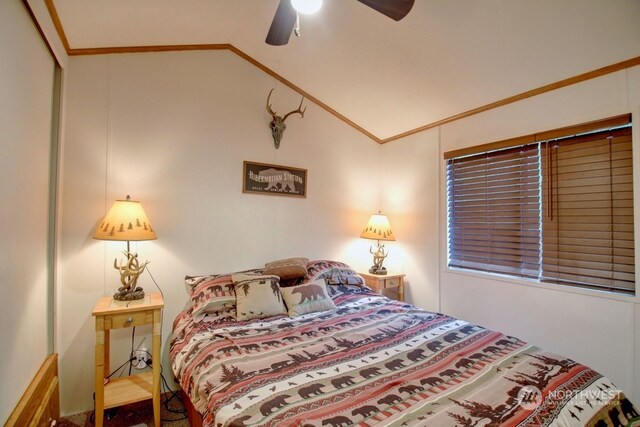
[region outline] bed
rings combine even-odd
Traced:
[[[307,313],[291,317],[285,314],[242,320],[235,299],[241,293],[231,274],[194,277],[186,279],[192,287],[192,305],[177,316],[174,325],[170,353],[173,370],[192,408],[191,426],[320,426],[345,427],[350,425],[433,426],[604,426],[640,425],[637,409],[610,380],[584,365],[528,344],[519,339],[439,313],[427,312],[409,304],[391,300],[370,290],[348,265],[331,261],[312,261],[307,264],[307,274],[302,278],[285,284],[297,286],[323,281],[335,308]]]

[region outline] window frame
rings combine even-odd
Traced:
[[[543,177],[544,173],[541,168],[540,174],[541,188],[540,210],[542,216],[540,220],[540,274],[536,277],[529,277],[497,271],[485,271],[478,269],[451,265],[451,228],[451,223],[449,199],[450,179],[448,170],[449,160],[459,157],[468,157],[493,151],[497,151],[520,146],[537,144],[541,152],[542,144],[555,139],[564,140],[598,132],[610,131],[623,127],[631,128],[632,161],[635,156],[632,151],[638,151],[635,147],[637,139],[637,130],[634,130],[632,115],[628,113],[610,118],[538,133],[446,152],[443,153],[444,161],[443,166],[444,192],[443,200],[444,204],[445,228],[443,235],[444,249],[444,272],[453,272],[481,278],[493,278],[503,281],[550,289],[581,293],[595,294],[609,298],[628,300],[630,298],[634,300],[640,300],[640,289],[634,284],[634,292],[625,292],[620,290],[597,285],[593,286],[550,281],[543,279],[542,273],[543,267],[542,246],[544,242],[542,236],[543,213],[544,205],[542,198]],[[638,258],[636,256],[633,264],[635,273]],[[639,239],[634,227],[634,242]],[[632,188],[637,186],[636,180],[632,180]],[[634,225],[637,216],[634,209]],[[636,204],[635,199],[633,205],[635,209]]]

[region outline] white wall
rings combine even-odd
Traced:
[[[17,1],[0,1],[0,151],[0,223],[3,227],[0,242],[0,276],[2,292],[0,299],[0,378],[0,423],[4,424],[13,408],[47,355],[48,314],[47,309],[47,258],[50,144],[54,63],[23,5]]]
[[[366,243],[357,238],[371,213],[379,208],[379,180],[376,168],[381,148],[307,100],[304,119],[294,115],[287,120],[287,128],[279,150],[275,150],[268,125],[271,118],[264,107],[268,91],[275,86],[272,105],[281,114],[297,107],[300,97],[236,55],[225,51],[109,55],[70,58],[67,70],[65,136],[63,147],[61,187],[61,231],[58,346],[60,356],[62,412],[68,414],[92,408],[94,327],[91,310],[99,297],[112,295],[120,280],[112,265],[125,243],[94,241],[91,236],[95,226],[115,199],[129,195],[142,202],[158,235],[158,240],[132,245],[142,259],[151,259],[149,267],[165,294],[163,345],[165,376],[171,381],[167,353],[172,322],[188,299],[183,283],[184,274],[219,273],[256,266],[281,257],[298,256],[339,259],[367,266],[369,258]],[[308,197],[304,199],[246,194],[241,193],[242,162],[246,160],[308,168]],[[112,364],[113,368],[128,357],[130,329],[113,335]],[[155,288],[147,275],[138,283],[151,292]],[[148,332],[137,331],[137,341],[150,338]]]
[[[437,193],[440,178],[437,160],[439,156],[439,129],[417,134],[383,146],[383,158],[381,166],[383,173],[382,195],[383,199],[382,206],[384,212],[388,215],[397,240],[386,245],[389,250],[389,255],[385,263],[390,272],[401,272],[405,274],[405,298],[414,304],[431,311],[438,311],[440,305],[438,253],[438,219],[439,213]]]
[[[402,188],[409,191],[401,198],[393,199],[392,186],[386,185],[384,209],[403,212],[404,228],[423,230],[419,245],[405,245],[404,256],[408,263],[418,260],[408,271],[409,293],[417,305],[432,309],[432,298],[440,293],[439,311],[516,336],[586,364],[608,376],[637,402],[640,398],[640,306],[638,298],[612,295],[589,290],[573,290],[553,285],[542,285],[532,282],[513,280],[447,269],[445,165],[442,154],[447,151],[632,112],[634,116],[635,177],[640,175],[640,67],[636,67],[541,95],[451,123],[429,132],[383,146],[382,158],[392,166],[384,179],[393,182],[399,174],[405,182],[422,183]],[[640,224],[640,179],[635,179],[636,224]],[[440,285],[425,278],[433,278],[436,263],[440,271]],[[415,151],[420,144],[431,145],[432,149],[421,147],[421,155]],[[435,255],[428,242],[438,246],[439,255]],[[439,183],[433,178],[433,170],[439,170]],[[438,204],[439,215],[434,215],[432,204]],[[636,247],[640,247],[640,233],[636,233]],[[403,240],[401,233],[397,232],[399,241]]]

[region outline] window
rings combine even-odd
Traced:
[[[610,119],[446,153],[447,165],[448,248],[449,266],[537,279],[541,281],[635,294],[631,126],[630,114]]]
[[[450,266],[460,267],[532,277],[538,277],[540,261],[540,163],[539,146],[526,145],[516,148],[506,149],[473,156],[449,160],[447,170],[449,219],[449,242]]]

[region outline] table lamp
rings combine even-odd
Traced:
[[[387,257],[388,253],[385,253],[384,245],[379,241],[394,241],[396,240],[391,229],[390,224],[387,217],[379,212],[378,214],[373,214],[369,220],[367,225],[359,237],[363,238],[375,240],[377,241],[375,252],[371,246],[370,249],[370,253],[373,254],[373,265],[369,270],[369,274],[386,275],[387,271],[383,264],[384,259]]]
[[[130,301],[144,298],[144,292],[142,288],[136,285],[139,276],[144,270],[149,261],[140,264],[137,253],[131,253],[129,242],[134,241],[155,240],[157,237],[140,202],[131,200],[128,195],[125,200],[116,200],[94,233],[93,238],[100,240],[127,241],[127,250],[123,252],[127,258],[126,262],[118,264],[118,260],[114,259],[114,268],[120,272],[122,286],[112,298],[121,301]]]

